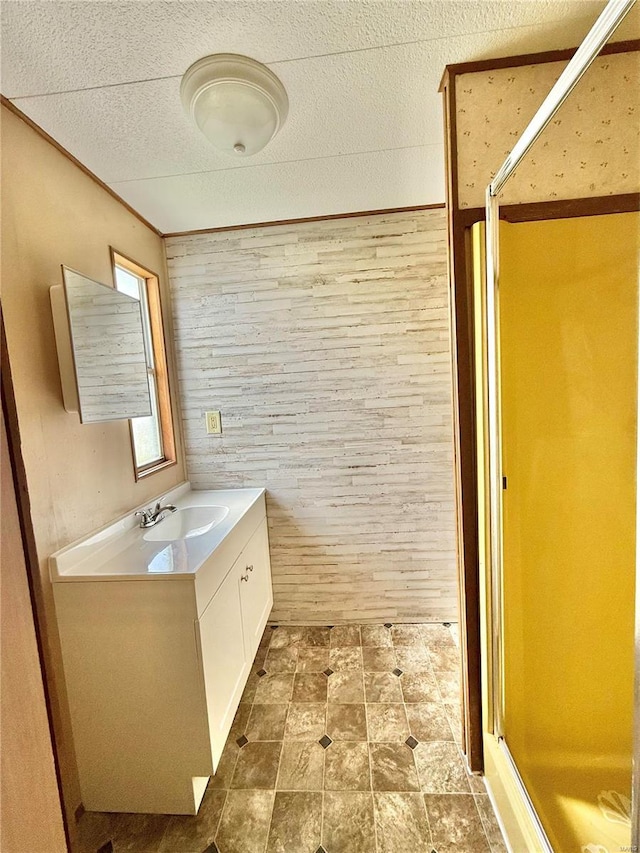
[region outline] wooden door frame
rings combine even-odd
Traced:
[[[477,480],[474,311],[470,230],[474,223],[485,220],[485,208],[463,208],[459,207],[457,139],[456,80],[457,75],[496,69],[570,60],[577,48],[450,65],[445,68],[440,87],[444,102],[444,116],[452,360],[453,382],[455,482],[457,531],[457,566],[460,609],[459,613],[462,660],[463,743],[469,769],[477,774],[484,770],[482,703],[480,596],[478,528],[478,485]],[[636,211],[640,209],[640,193],[509,205],[500,206],[500,218],[510,222],[519,222]],[[607,44],[601,51],[601,55],[639,51],[640,39]]]
[[[37,650],[39,660],[48,726],[52,749],[56,781],[60,805],[60,812],[67,849],[72,850],[71,837],[64,802],[62,782],[55,736],[51,699],[45,665],[44,640],[38,613],[42,611],[42,605],[40,601],[39,566],[32,520],[26,473],[21,450],[21,442],[16,402],[9,358],[1,302],[0,305],[0,346],[1,402],[6,431],[13,483],[20,527],[33,620]]]

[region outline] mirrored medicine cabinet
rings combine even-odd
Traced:
[[[81,424],[132,418],[151,415],[151,406],[140,301],[131,296],[93,280],[74,270],[62,265],[62,284],[51,287],[50,292],[62,387],[64,408],[79,415]]]

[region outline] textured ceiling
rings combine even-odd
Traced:
[[[438,83],[445,64],[579,44],[604,4],[603,0],[463,0],[398,0],[258,0],[177,0],[173,2],[76,2],[3,0],[1,92],[163,232],[392,207],[434,203],[444,201],[443,128]],[[241,52],[268,64],[286,86],[291,104],[287,124],[269,146],[254,157],[236,160],[217,153],[184,116],[179,97],[180,77],[189,65],[201,57],[216,52]],[[628,37],[637,23],[630,20],[616,38]]]

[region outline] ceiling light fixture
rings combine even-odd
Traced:
[[[201,58],[187,70],[182,79],[180,92],[183,105],[187,113],[210,142],[221,151],[236,156],[249,156],[263,149],[284,124],[288,111],[288,97],[283,84],[269,68],[251,58],[234,54],[218,54]]]

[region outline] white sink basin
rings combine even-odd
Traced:
[[[229,512],[229,508],[224,506],[207,505],[203,506],[185,507],[169,514],[144,534],[143,538],[148,541],[173,541],[200,536],[206,533],[226,518]]]

